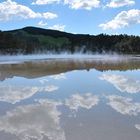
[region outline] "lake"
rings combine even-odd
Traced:
[[[140,138],[140,60],[139,56],[86,56],[84,57],[79,55],[78,57],[74,56],[66,57],[68,56],[58,57],[48,56],[50,57],[41,56],[37,60],[38,56],[25,57],[21,56],[17,57],[1,57],[0,60],[0,140],[139,140]]]

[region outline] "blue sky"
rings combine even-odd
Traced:
[[[111,34],[127,34],[140,35],[140,0],[23,0],[0,0],[0,30],[10,30],[20,28],[27,26],[34,26],[49,29],[54,29],[69,32],[75,33],[92,34],[98,34],[102,33]]]

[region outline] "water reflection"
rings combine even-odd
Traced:
[[[51,75],[63,73],[74,70],[81,70],[85,69],[89,70],[94,68],[95,69],[100,71],[115,70],[124,70],[122,71],[138,69],[140,68],[140,59],[134,60],[136,59],[124,59],[116,61],[112,60],[107,61],[104,59],[88,59],[84,60],[76,59],[77,60],[69,59],[59,59],[57,60],[55,59],[49,60],[32,61],[22,62],[13,64],[7,63],[9,64],[0,64],[0,80],[4,80],[7,78],[11,78],[15,76],[18,76],[32,79],[33,78],[42,77],[47,75]],[[58,79],[59,77],[63,78],[61,77],[65,78],[66,77],[62,74],[57,77],[53,77],[56,79]]]
[[[61,73],[56,75],[50,76],[50,77],[56,80],[65,79],[66,79],[66,77],[64,73]]]
[[[140,129],[140,124],[136,124],[135,126],[139,131]]]
[[[70,109],[78,111],[77,110],[80,108],[91,109],[92,107],[98,104],[99,100],[99,98],[98,97],[91,94],[92,93],[87,93],[84,95],[77,94],[71,95],[73,96],[69,99],[66,99],[66,101],[65,105],[69,107]]]
[[[140,92],[140,82],[139,80],[135,80],[130,78],[127,76],[112,74],[104,74],[99,78],[102,80],[104,80],[110,83],[120,91],[122,92],[126,92],[131,93],[131,94]]]
[[[59,87],[54,85],[51,85],[47,84],[49,85],[35,86],[27,86],[17,85],[19,86],[13,85],[14,86],[10,85],[5,85],[0,86],[0,101],[2,101],[14,104],[21,101],[22,100],[23,100],[27,99],[31,97],[35,94],[39,92],[43,92],[46,93],[55,91],[59,89]]]
[[[14,86],[9,85],[5,86],[0,86],[0,101],[4,101],[9,103],[13,103],[13,104],[17,102],[20,102],[21,100],[29,98],[37,92],[39,91],[39,88],[38,87],[34,87],[26,86],[28,87],[24,86]]]
[[[115,110],[120,113],[124,115],[134,115],[134,116],[138,115],[139,112],[140,114],[140,103],[136,102],[138,103],[133,102],[131,98],[122,97],[122,96],[113,95],[111,96],[106,97],[110,100],[109,101],[108,105],[109,105]]]
[[[13,110],[10,111],[6,113],[6,115],[0,117],[0,131],[4,131],[5,133],[9,133],[19,138],[17,139],[24,140],[28,140],[32,139],[41,140],[45,139],[52,140],[65,140],[65,136],[64,132],[59,123],[60,122],[60,118],[61,112],[57,110],[57,106],[61,104],[62,103],[52,101],[50,100],[42,100],[38,103],[31,105],[29,105],[17,107]]]
[[[84,140],[86,139],[91,140],[95,139],[100,140],[133,140],[138,140],[140,137],[140,77],[140,61],[132,59],[121,61],[111,61],[87,59],[88,60],[73,60],[71,59],[67,60],[61,59],[59,60],[49,60],[31,61],[13,64],[0,64],[0,139],[5,140]]]

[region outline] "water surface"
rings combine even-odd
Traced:
[[[0,139],[3,140],[87,140],[139,140],[140,136],[140,58],[134,57],[119,59],[108,59],[95,57],[97,58],[71,59],[62,58],[53,59],[55,58],[46,59],[19,61],[1,61],[0,68]]]

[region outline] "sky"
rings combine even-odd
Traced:
[[[123,34],[136,35],[140,35],[140,0],[0,0],[0,30],[4,31],[5,30],[11,30],[21,28],[28,26],[33,26],[48,29],[53,29],[73,33],[84,34],[88,34],[95,35],[103,33],[110,34]]]

